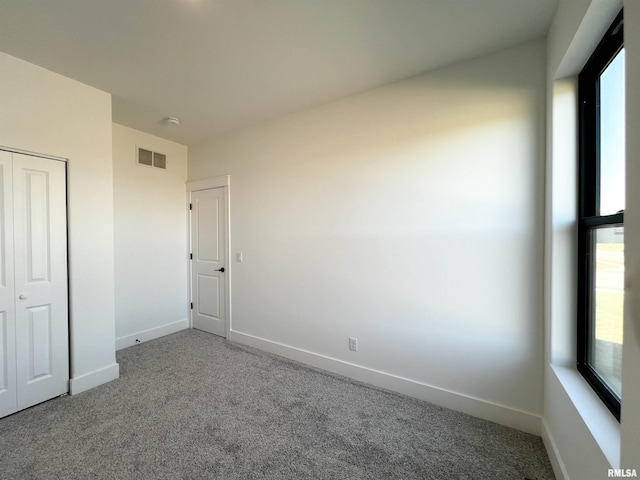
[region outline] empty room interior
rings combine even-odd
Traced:
[[[129,381],[128,408],[147,395],[158,366],[173,363],[169,345],[199,357],[187,366],[189,382],[174,377],[171,399],[179,409],[181,393],[202,382],[222,391],[245,372],[254,384],[286,386],[299,367],[322,375],[309,399],[340,378],[345,397],[355,387],[447,409],[540,438],[555,478],[579,480],[638,475],[640,462],[640,163],[640,4],[637,0],[171,0],[66,0],[38,1],[0,0],[0,176],[2,180],[0,323],[0,479],[12,431],[37,427],[37,409],[60,408],[39,416],[55,423],[63,413]],[[606,289],[594,279],[594,298],[616,301],[619,327],[583,327],[581,246],[583,192],[582,160],[587,137],[581,92],[583,75],[602,41],[618,36],[623,44],[621,138],[622,182],[613,189],[621,200],[612,232],[625,240],[593,240],[594,256],[607,255]],[[606,370],[596,388],[580,368],[583,357]],[[247,362],[245,370],[221,374],[229,362]],[[447,478],[421,474],[416,466],[405,478]],[[108,422],[119,414],[115,408],[97,416]],[[491,478],[478,470],[456,478]],[[247,478],[284,478],[267,472]],[[593,319],[610,305],[593,307]]]

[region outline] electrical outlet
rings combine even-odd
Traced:
[[[349,337],[349,350],[356,352],[358,351],[358,339],[354,337]]]

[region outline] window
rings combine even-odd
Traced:
[[[624,248],[625,175],[625,54],[623,43],[623,15],[621,11],[579,76],[580,130],[578,262],[578,369],[616,418],[620,419],[622,350],[623,346]]]

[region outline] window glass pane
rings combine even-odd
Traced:
[[[614,214],[625,208],[625,107],[624,103],[625,93],[624,75],[625,69],[625,53],[623,48],[600,76],[600,202],[599,209],[600,215],[607,215]]]
[[[590,363],[596,371],[615,393],[621,397],[621,375],[623,332],[624,265],[624,226],[612,226],[592,230],[592,250],[595,254],[593,297],[594,301],[592,332],[591,359]]]

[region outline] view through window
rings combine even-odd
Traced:
[[[591,362],[597,372],[618,397],[621,397],[621,376],[623,329],[624,257],[624,227],[620,225],[597,228],[592,235],[593,247],[595,254],[595,274],[593,319],[595,347],[591,350]],[[625,210],[625,180],[624,69],[624,49],[622,49],[600,76],[600,180],[599,216],[612,215]]]

